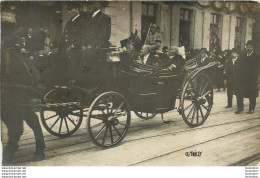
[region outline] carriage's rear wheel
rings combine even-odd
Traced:
[[[83,116],[83,109],[79,107],[79,102],[73,102],[70,91],[67,89],[53,89],[46,94],[43,99],[44,101],[44,107],[41,109],[40,114],[42,123],[45,129],[51,134],[58,137],[67,137],[71,135],[76,132],[79,128],[82,122]]]
[[[93,102],[90,107],[87,120],[87,126],[88,132],[94,144],[98,146],[105,147],[111,147],[116,145],[122,141],[126,134],[128,130],[130,125],[131,115],[129,104],[124,96],[118,93],[114,92],[106,92],[97,97]]]
[[[198,73],[194,78],[187,80],[182,93],[181,98],[181,110],[182,116],[186,124],[187,124],[192,127],[200,126],[201,125],[205,122],[209,115],[210,114],[213,103],[213,89],[212,84],[210,78],[206,75],[202,73]]]
[[[134,111],[134,112],[138,117],[142,119],[147,120],[154,118],[157,114],[158,113],[154,113],[140,112]]]

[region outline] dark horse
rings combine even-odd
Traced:
[[[36,97],[40,93],[35,92],[35,71],[30,63],[30,59],[20,54],[14,49],[2,48],[2,79],[1,83],[2,95],[1,103],[2,107],[1,117],[6,126],[8,130],[8,141],[3,150],[2,161],[2,165],[10,165],[12,162],[14,153],[18,148],[18,143],[23,132],[23,121],[25,121],[33,131],[36,143],[36,147],[35,152],[33,157],[33,161],[37,161],[42,160],[45,158],[44,152],[45,144],[43,135],[41,127],[39,122],[38,117],[28,105],[32,98]]]

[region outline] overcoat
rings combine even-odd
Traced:
[[[109,41],[111,33],[111,18],[105,14],[104,14],[100,11],[94,16],[90,16],[86,17],[82,16],[83,17],[79,19],[80,27],[80,31],[79,35],[81,36],[81,46],[86,46],[91,45],[93,49],[94,48],[101,48],[108,47],[109,45]]]
[[[235,94],[238,96],[246,98],[253,97],[258,97],[257,80],[259,69],[259,60],[258,56],[256,52],[254,52],[249,56],[246,55],[248,54],[242,54],[242,56],[238,58],[237,65],[234,72],[234,76]]]

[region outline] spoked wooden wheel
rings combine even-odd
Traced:
[[[131,115],[129,104],[124,96],[118,93],[114,92],[106,92],[97,97],[93,102],[90,107],[87,120],[87,126],[88,132],[94,144],[98,146],[105,147],[111,147],[116,145],[122,141],[126,134],[130,125]]]
[[[210,114],[213,103],[213,89],[212,84],[210,78],[206,75],[201,73],[199,74],[198,74],[192,79],[187,80],[182,93],[181,98],[181,110],[182,116],[186,124],[187,124],[192,127],[200,126],[201,125],[205,122],[209,115]]]
[[[134,112],[138,117],[142,119],[147,120],[154,118],[157,114],[158,113],[154,113],[140,112],[134,111]]]
[[[45,104],[44,105],[40,112],[41,120],[44,127],[49,133],[55,136],[60,137],[67,137],[71,135],[76,132],[79,128],[82,122],[83,116],[83,109],[79,107],[79,102],[71,102],[72,98],[70,97],[69,90],[65,89],[53,89],[46,94],[43,99]]]

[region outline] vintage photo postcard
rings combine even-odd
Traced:
[[[260,165],[260,101],[258,96],[260,87],[259,61],[260,27],[260,3],[256,1],[1,1],[1,120],[2,166],[184,166],[249,166],[256,167]]]

